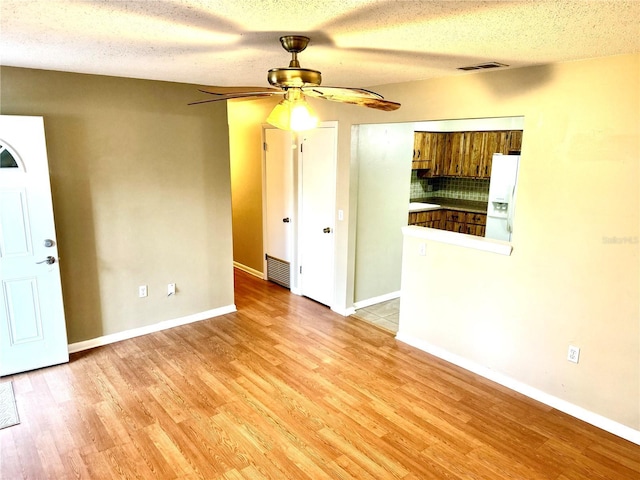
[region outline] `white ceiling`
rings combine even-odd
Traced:
[[[238,85],[267,86],[266,73],[269,68],[288,66],[289,54],[281,48],[278,38],[283,34],[304,34],[312,38],[310,46],[298,56],[302,66],[323,71],[323,85],[332,86],[362,87],[459,74],[457,67],[495,61],[517,67],[625,53],[640,52],[640,1],[480,1],[300,0],[0,0],[0,63],[4,65],[214,85]]]

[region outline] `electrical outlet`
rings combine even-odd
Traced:
[[[139,292],[138,290],[139,296],[140,298],[147,297],[148,293],[147,287],[146,285],[143,285],[139,286]]]
[[[175,295],[176,291],[176,284],[174,283],[169,283],[167,289],[167,296]]]
[[[575,363],[579,363],[580,348],[572,345],[570,345],[568,350],[567,359],[567,360],[572,362]]]

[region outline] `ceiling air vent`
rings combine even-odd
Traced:
[[[472,70],[478,70],[498,68],[508,67],[509,65],[504,64],[496,62],[486,62],[488,63],[484,63],[476,65],[463,67],[458,67],[459,70],[469,71]]]

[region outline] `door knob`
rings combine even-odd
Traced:
[[[323,229],[323,233],[331,233],[331,228],[329,227],[327,227]]]
[[[45,263],[49,265],[54,264],[56,260],[53,256],[48,256],[45,260],[38,262],[35,263],[38,264],[43,264]]]
[[[288,217],[285,218],[284,217],[282,221],[285,223],[289,223],[290,222],[290,218]]]

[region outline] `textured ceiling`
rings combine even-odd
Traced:
[[[283,34],[304,34],[311,37],[310,46],[298,56],[302,66],[323,71],[323,85],[362,87],[459,74],[457,67],[495,61],[516,67],[640,51],[640,1],[491,1],[266,0],[0,0],[0,63],[5,65],[214,85],[267,85],[266,73],[269,68],[288,66],[289,54],[281,48],[278,38]]]

